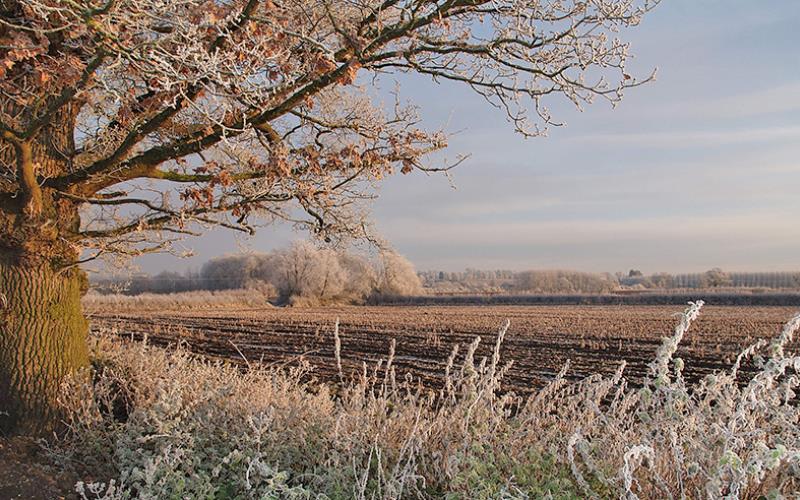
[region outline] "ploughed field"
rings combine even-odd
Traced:
[[[440,386],[454,345],[459,344],[456,367],[475,338],[481,338],[476,357],[491,356],[499,329],[508,318],[510,325],[501,348],[501,360],[514,362],[503,383],[507,389],[526,393],[548,383],[570,361],[567,377],[575,380],[594,373],[612,374],[624,359],[627,363],[625,374],[630,383],[640,383],[663,337],[673,334],[678,306],[466,306],[388,307],[273,308],[177,311],[95,312],[92,316],[93,331],[110,331],[139,341],[146,336],[150,344],[165,346],[181,341],[192,351],[211,357],[281,366],[296,364],[303,360],[311,365],[313,375],[322,380],[338,380],[333,329],[338,317],[343,370],[348,374],[361,374],[365,362],[371,373],[378,363],[388,358],[393,338],[396,342],[394,364],[399,381],[408,374],[430,387]],[[683,340],[676,355],[685,361],[684,375],[692,382],[713,371],[730,368],[741,350],[759,339],[772,339],[796,311],[786,307],[722,307],[706,306]],[[740,376],[747,378],[756,368],[746,361]],[[797,341],[789,349],[797,351]]]

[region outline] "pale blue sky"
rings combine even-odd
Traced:
[[[632,42],[636,57],[629,69],[641,76],[658,66],[657,81],[630,91],[616,109],[601,101],[579,114],[565,102],[548,102],[556,118],[568,122],[566,127],[551,129],[548,138],[525,139],[514,133],[502,115],[464,88],[449,84],[437,85],[419,78],[403,83],[402,94],[420,105],[425,122],[436,127],[448,123],[450,131],[460,131],[451,141],[448,157],[470,152],[471,158],[453,173],[453,185],[443,177],[415,173],[386,180],[373,210],[379,232],[421,269],[504,268],[561,268],[612,272],[636,267],[649,272],[701,271],[716,266],[732,270],[800,270],[800,0],[665,0],[638,28],[622,36]],[[142,257],[137,263],[146,271],[196,267],[212,256],[244,249],[264,251],[305,236],[277,226],[246,240],[221,230],[185,242],[197,255],[187,260],[164,255]]]

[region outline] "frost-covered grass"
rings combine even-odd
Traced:
[[[794,318],[772,343],[762,343],[746,350],[732,368],[688,388],[682,376],[683,361],[674,357],[678,344],[703,305],[696,302],[683,313],[673,335],[657,350],[645,387],[628,387],[623,365],[613,377],[594,376],[573,384],[560,375],[542,391],[524,399],[497,391],[506,369],[498,352],[508,325],[500,330],[493,357],[476,360],[477,341],[453,350],[443,390],[433,392],[419,387],[414,381],[396,379],[391,352],[380,368],[365,366],[361,378],[340,387],[307,381],[302,369],[275,371],[253,367],[244,373],[232,366],[204,361],[180,349],[170,352],[144,345],[101,339],[96,345],[94,382],[73,382],[65,398],[70,431],[54,450],[62,460],[84,462],[103,483],[78,484],[78,492],[86,498],[426,498],[468,499],[516,498],[778,498],[800,490],[800,412],[794,392],[799,382],[800,358],[787,354],[785,347],[800,326],[800,316]],[[736,372],[743,357],[754,357],[761,371],[745,386],[736,385]],[[465,363],[455,367],[456,349],[465,350]]]
[[[193,310],[207,308],[245,307],[262,307],[269,304],[270,296],[254,289],[236,289],[219,291],[194,291],[165,294],[145,293],[135,295],[87,293],[82,300],[84,308],[89,315],[95,312],[133,312],[147,310]]]

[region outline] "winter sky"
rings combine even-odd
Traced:
[[[471,153],[469,160],[453,171],[452,180],[419,172],[386,180],[374,205],[374,220],[379,232],[421,269],[459,270],[465,267],[519,269],[556,268],[611,272],[636,268],[649,272],[701,271],[717,266],[730,270],[800,270],[800,3],[796,0],[666,0],[636,29],[623,33],[637,57],[628,68],[639,77],[658,67],[657,81],[629,91],[617,109],[600,100],[580,113],[560,99],[548,103],[556,118],[568,122],[565,127],[551,128],[547,138],[525,139],[514,133],[504,117],[468,90],[451,84],[437,85],[421,78],[402,82],[402,95],[419,105],[426,124],[456,132],[446,156]],[[167,255],[145,256],[137,262],[144,271],[197,267],[211,257],[240,250],[265,251],[306,236],[287,227],[263,228],[254,238],[242,238],[220,229],[186,242],[196,255],[185,260]]]

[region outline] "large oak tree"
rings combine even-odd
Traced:
[[[388,74],[406,72],[470,87],[507,117],[517,132],[534,135],[553,123],[543,100],[550,95],[564,96],[579,106],[601,96],[616,103],[624,88],[642,83],[624,71],[629,49],[614,33],[637,24],[656,1],[627,0],[0,0],[0,401],[0,427],[7,432],[41,432],[52,428],[57,419],[57,393],[63,378],[87,364],[87,325],[79,301],[86,282],[79,266],[83,260],[110,254],[132,254],[163,249],[173,240],[215,225],[250,233],[258,225],[284,218],[329,239],[344,235],[366,236],[364,202],[373,196],[376,182],[397,170],[404,173],[431,168],[422,157],[447,145],[445,135],[421,129],[414,108],[393,102],[384,105],[371,89]]]

